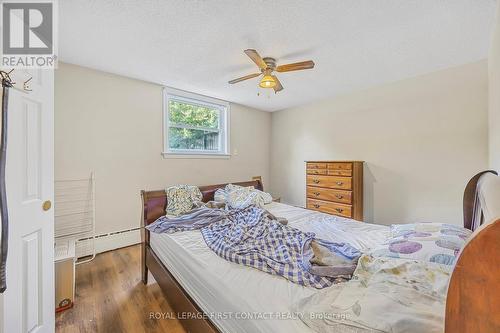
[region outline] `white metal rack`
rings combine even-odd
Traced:
[[[89,178],[76,179],[56,180],[54,192],[55,196],[55,237],[56,247],[62,244],[74,243],[74,246],[68,246],[74,249],[76,258],[91,255],[90,259],[86,259],[81,261],[77,261],[76,264],[88,262],[95,258],[95,175],[92,171]]]

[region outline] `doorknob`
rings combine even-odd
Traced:
[[[47,201],[44,201],[42,205],[42,209],[45,211],[47,211],[51,209],[52,204],[50,200],[45,200]]]

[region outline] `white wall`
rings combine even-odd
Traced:
[[[3,328],[4,324],[3,326],[4,320],[3,321],[4,312],[4,304],[3,294],[0,294],[0,333],[3,333],[4,329]]]
[[[269,179],[270,134],[271,114],[234,104],[231,105],[231,149],[239,152],[229,159],[165,159],[161,156],[162,148],[162,88],[157,85],[68,64],[60,63],[55,75],[55,179],[79,178],[88,176],[91,170],[96,171],[96,226],[98,234],[140,226],[141,206],[139,191],[161,189],[173,184],[184,183],[203,185],[224,182],[250,180],[252,176],[262,175],[265,187]]]
[[[489,64],[489,154],[490,168],[500,171],[500,3],[499,1],[496,18],[496,24],[491,45],[488,66]]]
[[[463,189],[470,176],[488,167],[487,107],[487,65],[486,60],[393,83],[320,102],[272,113],[271,190],[285,202],[298,205],[305,205],[305,160],[366,160],[364,181],[365,201],[365,220],[382,224],[401,223],[416,221],[435,221],[462,224],[462,199]]]

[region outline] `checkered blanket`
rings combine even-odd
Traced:
[[[253,206],[244,209],[230,210],[199,208],[185,215],[175,218],[160,217],[157,221],[147,227],[150,231],[171,233],[176,231],[200,229],[206,243],[210,249],[223,258],[232,262],[252,267],[274,275],[278,275],[298,284],[318,288],[325,288],[337,282],[344,281],[354,271],[360,252],[347,243],[335,243],[315,238],[315,233],[303,232],[292,227],[278,223],[266,210]],[[335,267],[329,271],[328,276],[316,274],[311,260],[314,255],[311,245],[312,241],[328,249],[332,255],[338,257],[346,264]]]

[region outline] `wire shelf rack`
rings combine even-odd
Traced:
[[[75,254],[76,258],[84,257],[84,260],[78,260],[76,264],[88,262],[95,258],[95,173],[91,172],[90,176],[87,178],[56,180],[54,185],[55,231],[55,239],[56,245],[68,242],[75,242]]]

